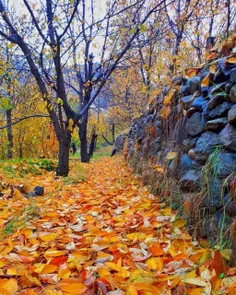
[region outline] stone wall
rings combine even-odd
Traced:
[[[170,85],[162,89],[161,93],[153,100],[145,114],[134,121],[130,129],[124,149],[125,156],[137,172],[141,174],[145,183],[150,185],[152,189],[162,197],[181,195],[176,202],[177,207],[184,205],[189,215],[189,225],[195,230],[197,229],[198,236],[215,238],[219,237],[219,231],[227,236],[227,230],[232,222],[236,217],[236,107],[236,65],[234,56],[224,57],[205,65],[200,69],[194,69],[196,75],[190,78],[174,77]],[[164,181],[170,182],[166,186],[163,185]]]

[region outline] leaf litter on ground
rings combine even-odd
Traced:
[[[0,294],[9,295],[33,295],[37,294],[48,295],[96,295],[152,295],[185,295],[236,294],[236,269],[227,266],[220,252],[201,245],[192,239],[185,227],[185,220],[178,219],[174,210],[163,206],[157,196],[153,196],[141,183],[140,178],[134,174],[121,157],[103,158],[90,164],[79,164],[77,159],[72,159],[72,168],[70,182],[55,176],[53,172],[46,172],[42,175],[30,175],[22,180],[10,178],[1,173],[0,180]],[[36,185],[43,185],[45,192],[45,196],[31,197],[27,195]],[[78,177],[77,165],[82,165],[84,177]]]

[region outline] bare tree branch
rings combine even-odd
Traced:
[[[59,35],[59,39],[62,39],[63,37],[67,32],[75,16],[80,0],[76,0],[75,5],[74,3],[74,8],[70,18],[67,24],[67,25],[61,35]]]
[[[7,127],[15,125],[19,123],[24,120],[31,118],[50,118],[50,116],[45,114],[34,114],[36,115],[31,115],[21,118],[16,121],[11,123],[12,124],[3,125],[5,126],[0,126],[0,130],[6,129]]]
[[[45,43],[48,43],[46,44],[50,45],[50,43],[44,35],[40,27],[39,28],[39,24],[35,17],[33,12],[27,0],[23,0],[30,14],[34,24],[40,36],[41,36]]]

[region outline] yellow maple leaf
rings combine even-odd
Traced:
[[[151,270],[162,271],[163,267],[163,259],[159,257],[152,257],[148,259],[147,259],[146,263],[149,269]]]

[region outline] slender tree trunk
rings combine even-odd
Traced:
[[[56,171],[56,175],[59,176],[68,176],[69,170],[69,157],[71,141],[71,133],[69,130],[65,129],[63,130],[63,134],[61,138],[58,137],[59,145],[58,161],[58,165]]]
[[[96,148],[96,144],[98,135],[97,134],[95,128],[93,128],[91,139],[90,145],[89,148],[89,158],[91,158]]]
[[[69,170],[69,159],[70,143],[71,142],[67,141],[66,142],[63,140],[59,142],[59,155],[58,164],[56,172],[57,176],[68,176]]]
[[[115,139],[115,123],[112,123],[112,141],[114,145]]]
[[[8,148],[7,155],[8,159],[12,159],[13,153],[12,151],[13,147],[13,141],[12,126],[11,127],[12,119],[12,113],[11,109],[10,109],[6,111],[7,125],[10,125],[7,128],[7,134],[8,144]]]
[[[89,112],[86,112],[83,117],[82,120],[82,121],[79,127],[79,134],[80,142],[80,146],[81,162],[86,162],[87,164],[90,160],[90,159],[88,151],[88,147],[87,132],[88,113]]]

